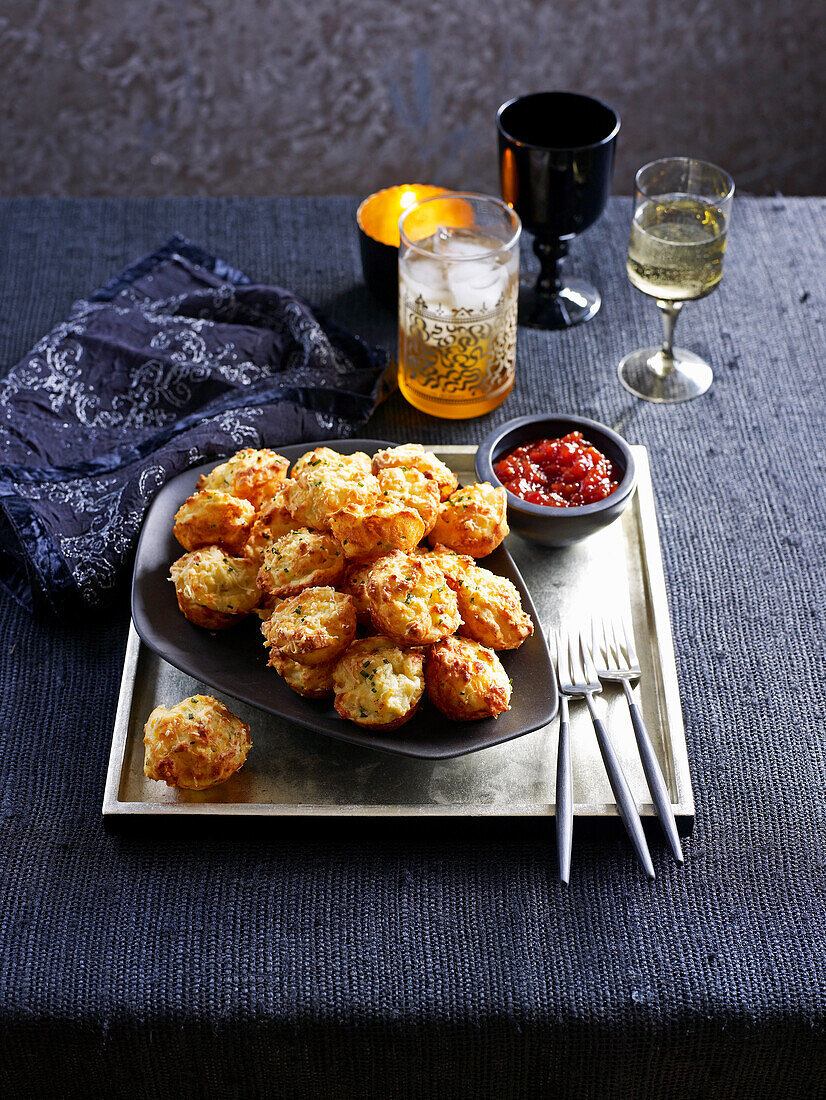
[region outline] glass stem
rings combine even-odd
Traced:
[[[550,240],[535,238],[533,245],[534,252],[540,262],[541,268],[540,274],[537,280],[536,289],[539,295],[550,298],[557,296],[562,286],[562,268],[564,260],[568,252],[568,245],[566,241],[555,239]]]
[[[674,369],[673,348],[673,338],[677,320],[684,303],[680,301],[657,300],[657,304],[661,311],[663,330],[663,343],[659,354],[652,365],[658,375],[664,376],[672,373]]]

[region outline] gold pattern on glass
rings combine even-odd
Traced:
[[[483,415],[499,405],[510,394],[514,379],[518,283],[518,249],[503,249],[502,242],[473,228],[441,228],[429,238],[416,241],[416,248],[399,259],[399,385],[406,399],[418,409],[443,417],[460,418]]]

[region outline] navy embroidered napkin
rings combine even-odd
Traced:
[[[367,420],[384,393],[388,354],[343,331],[295,295],[280,288],[255,284],[244,274],[177,235],[87,299],[76,302],[67,320],[53,328],[0,383],[0,581],[26,608],[62,613],[108,606],[127,574],[142,520],[153,495],[171,477],[194,464],[239,450],[351,435]]]

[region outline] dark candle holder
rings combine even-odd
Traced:
[[[425,199],[447,193],[443,187],[419,184],[404,184],[386,188],[367,197],[359,205],[356,216],[364,283],[377,300],[390,311],[396,312],[398,307],[398,279],[399,217],[411,206]]]
[[[613,109],[591,97],[569,92],[543,92],[516,98],[502,104],[497,114],[502,197],[519,215],[526,230],[534,235],[533,248],[542,268],[535,285],[520,287],[519,323],[542,329],[563,329],[593,318],[602,303],[599,291],[584,280],[563,276],[563,266],[570,240],[590,227],[601,215],[609,197],[620,118]]]

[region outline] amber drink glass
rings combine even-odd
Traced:
[[[406,399],[416,408],[442,418],[468,418],[485,414],[504,402],[513,387],[515,366],[519,259],[520,218],[497,198],[467,193],[450,193],[417,203],[400,218],[399,283],[399,386]]]

